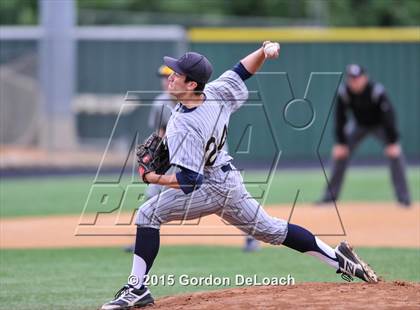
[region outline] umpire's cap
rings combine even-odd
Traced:
[[[365,69],[361,66],[357,64],[350,64],[346,66],[346,73],[348,77],[350,77],[355,78],[363,75],[366,73]]]
[[[191,79],[199,83],[207,83],[209,80],[213,71],[212,65],[206,57],[198,53],[192,52],[188,52],[178,59],[166,56],[164,58],[164,64],[174,71],[180,74],[186,75]]]

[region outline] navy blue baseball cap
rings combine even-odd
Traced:
[[[361,66],[357,64],[348,64],[346,68],[346,73],[348,77],[352,77],[355,78],[363,75],[366,73],[365,69]]]
[[[188,76],[191,79],[197,82],[206,84],[209,80],[213,71],[212,65],[206,57],[198,53],[194,52],[188,52],[178,59],[166,56],[163,58],[164,64],[170,68],[177,73]]]

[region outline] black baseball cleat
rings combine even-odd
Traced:
[[[339,244],[335,249],[335,252],[338,259],[339,264],[339,268],[336,273],[341,273],[342,278],[348,282],[352,281],[354,276],[366,282],[373,283],[378,283],[378,277],[370,266],[360,259],[349,244],[345,241]]]
[[[132,286],[127,284],[118,291],[115,296],[115,299],[105,304],[99,309],[104,310],[127,310],[145,307],[154,304],[154,300],[150,292],[146,287],[142,289],[137,289]]]

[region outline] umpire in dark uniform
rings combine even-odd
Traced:
[[[340,86],[338,92],[335,115],[335,135],[336,143],[333,148],[332,153],[333,160],[331,177],[320,202],[325,203],[333,202],[339,198],[340,191],[349,160],[353,152],[360,142],[368,135],[373,135],[383,143],[385,147],[384,151],[390,162],[391,175],[396,197],[401,206],[409,207],[411,203],[405,173],[404,161],[399,139],[394,110],[383,86],[369,79],[364,69],[360,65],[351,64],[346,67],[346,83]],[[349,121],[349,111],[354,117]]]

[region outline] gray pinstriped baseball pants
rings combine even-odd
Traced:
[[[244,185],[240,172],[234,169],[224,172],[219,168],[215,168],[212,172],[204,174],[204,182],[200,188],[189,194],[184,194],[180,189],[168,189],[148,200],[138,209],[136,223],[139,226],[156,228],[159,229],[161,225],[169,222],[195,219],[212,214],[216,214],[230,224],[235,226],[245,233],[251,235],[258,240],[268,243],[277,245],[282,243],[286,237],[287,233],[287,221],[270,216],[247,191]]]

